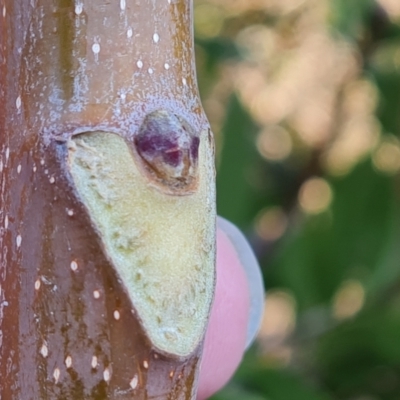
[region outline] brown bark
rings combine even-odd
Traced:
[[[192,179],[188,193],[175,193],[176,189],[166,190],[170,181],[151,182],[154,171],[142,162],[135,149],[135,139],[148,114],[160,109],[179,117],[209,146],[209,128],[200,103],[196,83],[191,26],[191,1],[185,0],[0,0],[0,316],[0,399],[194,399],[203,339],[187,354],[161,349],[154,340],[108,250],[102,231],[77,188],[71,165],[71,141],[90,132],[101,132],[122,137],[130,150],[135,164],[149,181],[150,187],[168,197],[168,201],[190,197],[194,191]],[[208,242],[205,233],[201,238],[205,244],[203,262],[214,254],[214,244]],[[203,230],[213,230],[214,204],[205,204],[204,209],[212,226]],[[200,300],[206,309],[210,305],[210,292]],[[160,293],[175,292],[166,285],[160,285]],[[207,187],[213,202],[213,181]],[[183,296],[183,307],[192,300]],[[192,159],[184,153],[185,166]],[[200,328],[204,334],[205,321],[201,321]],[[213,284],[212,276],[207,282],[208,287]]]

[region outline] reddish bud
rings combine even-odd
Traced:
[[[181,187],[192,183],[196,175],[198,158],[199,144],[199,138],[186,121],[166,110],[158,110],[150,114],[146,117],[135,138],[134,142],[138,153],[158,179],[164,183],[176,187]]]

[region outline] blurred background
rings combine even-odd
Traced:
[[[333,399],[366,400],[400,400],[400,60],[400,0],[195,0],[195,25],[198,77],[203,103],[216,137],[217,147],[217,166],[218,212],[239,226],[247,235],[261,263],[267,291],[265,315],[257,341],[248,353],[234,379],[214,400],[324,400]]]

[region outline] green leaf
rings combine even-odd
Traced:
[[[342,325],[321,339],[317,353],[321,378],[330,388],[345,398],[359,394],[366,393],[386,399],[397,399],[400,388],[399,380],[400,372],[400,348],[399,344],[400,332],[400,314],[397,309],[393,310],[379,308],[367,311],[357,318]]]
[[[398,37],[394,40],[387,40],[381,43],[372,56],[370,63],[370,72],[374,79],[379,91],[379,106],[377,115],[382,125],[384,131],[399,135],[400,129],[400,119],[398,110],[400,109],[400,73],[397,59],[395,55],[400,47],[400,41]]]
[[[333,28],[349,38],[349,39],[356,40],[364,33],[364,27],[365,23],[370,17],[375,6],[374,0],[335,0],[329,2],[331,9],[331,24]]]
[[[231,59],[235,59],[239,58],[239,52],[235,44],[232,40],[228,38],[216,37],[217,38],[205,39],[196,38],[195,42],[196,46],[198,46],[205,52],[206,56],[206,72],[211,73],[220,62]]]
[[[331,182],[334,196],[331,212],[307,218],[303,226],[291,233],[280,249],[277,257],[270,268],[268,280],[275,285],[287,287],[293,291],[301,309],[321,304],[328,304],[341,283],[346,279],[358,279],[367,284],[378,268],[383,255],[387,250],[387,243],[392,233],[392,218],[394,203],[391,180],[374,171],[368,161],[357,167],[353,172],[344,178]]]
[[[256,211],[262,201],[262,194],[257,189],[253,183],[257,174],[260,157],[257,152],[255,144],[255,135],[257,128],[245,110],[244,110],[236,96],[232,96],[229,105],[225,123],[222,130],[223,138],[223,146],[219,166],[217,169],[217,207],[218,213],[243,228],[248,226],[249,221],[253,218]]]

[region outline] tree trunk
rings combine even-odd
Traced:
[[[195,74],[190,0],[0,0],[0,363],[0,399],[194,399],[203,339],[214,291],[215,223],[215,199],[212,137],[200,103]]]

